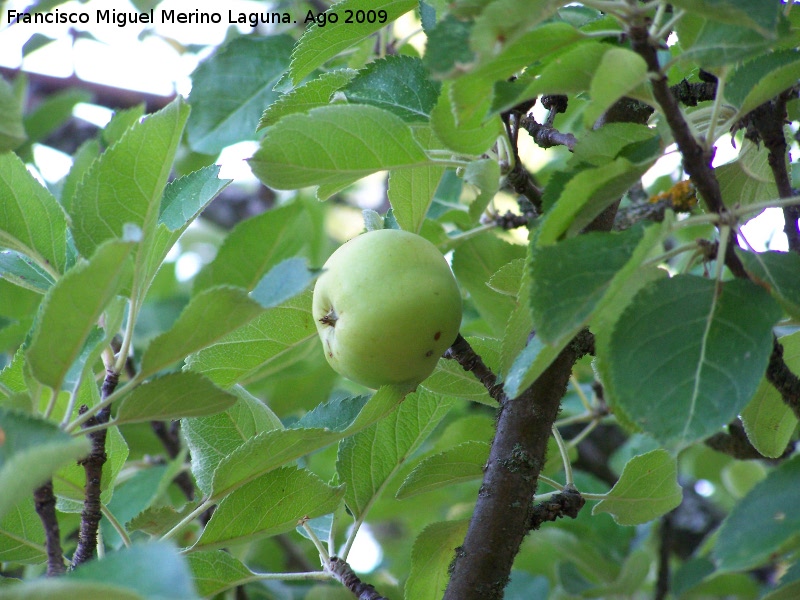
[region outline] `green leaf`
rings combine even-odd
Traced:
[[[309,216],[301,203],[296,202],[266,212],[241,222],[227,235],[214,260],[195,277],[194,290],[200,290],[223,284],[240,287],[251,291],[268,271],[282,261],[298,254],[306,244],[311,234]]]
[[[141,256],[150,253],[149,242],[158,221],[162,195],[190,108],[179,97],[165,108],[137,123],[93,163],[77,188],[70,210],[73,234],[77,248],[85,256],[90,256],[101,243],[110,238],[122,238],[126,226],[130,224],[142,229],[144,242],[137,251]]]
[[[336,397],[318,405],[306,414],[294,424],[293,428],[299,429],[310,428],[318,428],[340,432],[346,430],[354,421],[371,396],[365,395],[352,397]]]
[[[483,475],[483,470],[489,455],[490,446],[487,442],[470,441],[458,445],[448,450],[429,457],[420,462],[405,479],[396,494],[397,499],[402,500],[423,493],[459,483],[481,479]]]
[[[721,195],[726,206],[740,205],[745,206],[759,201],[760,199],[778,197],[777,187],[768,162],[769,153],[761,150],[759,146],[750,141],[745,139],[737,159],[729,163],[718,166],[715,170],[719,182]]]
[[[14,88],[4,79],[0,77],[0,152],[4,152],[12,150],[21,145],[26,139],[26,133],[23,125],[22,106],[21,98],[16,94]]]
[[[74,106],[82,102],[91,102],[92,94],[86,90],[74,89],[64,89],[46,97],[35,109],[25,116],[23,122],[28,138],[28,144],[42,140],[71,118]]]
[[[190,369],[204,374],[217,384],[223,387],[258,379],[305,356],[312,347],[311,342],[318,344],[318,337],[311,309],[311,292],[307,291],[277,307],[267,310],[247,324],[225,336],[213,345],[187,356],[186,365]]]
[[[433,393],[454,397],[481,403],[491,406],[496,406],[496,401],[489,396],[485,387],[470,373],[464,371],[462,367],[452,360],[440,359],[432,375],[427,378],[420,386]]]
[[[72,364],[79,356],[87,338],[95,327],[104,310],[125,282],[129,273],[127,264],[132,245],[128,243],[112,241],[100,247],[90,261],[79,264],[64,275],[48,292],[43,301],[42,310],[27,353],[31,372],[36,379],[56,390],[60,388]]]
[[[81,144],[73,156],[73,163],[69,172],[65,178],[61,191],[60,198],[61,204],[65,211],[69,212],[71,208],[77,186],[79,185],[85,173],[100,154],[100,143],[95,139],[91,139]]]
[[[74,438],[59,429],[56,425],[38,417],[0,407],[0,431],[4,440],[0,447],[0,489],[5,490],[0,497],[0,519],[10,512],[23,498],[31,495],[34,489],[49,479],[56,470],[65,465],[85,456],[90,451],[90,445],[86,437]]]
[[[156,420],[164,420],[211,415],[229,409],[237,399],[230,393],[216,387],[208,380],[200,375],[190,372],[180,372],[165,375],[137,387],[123,399],[114,422],[118,424]]]
[[[499,189],[500,183],[500,167],[497,161],[493,159],[479,159],[470,162],[464,170],[464,181],[471,184],[479,189],[478,197],[472,201],[469,207],[469,214],[475,221],[479,220]]]
[[[528,342],[523,350],[518,354],[510,368],[504,382],[504,389],[509,398],[515,399],[534,382],[555,359],[569,342],[571,338],[567,336],[562,337],[560,343],[553,345],[544,344],[537,334]]]
[[[325,25],[321,26],[316,22],[309,27],[298,42],[292,53],[290,72],[293,83],[296,84],[336,55],[392,22],[405,13],[417,7],[417,0],[343,0],[330,7],[325,15],[337,14],[339,18],[338,23],[328,19]],[[383,22],[377,19],[372,23],[345,22],[346,10],[355,13],[359,11],[386,11],[387,19]]]
[[[468,526],[468,520],[435,523],[426,527],[415,540],[411,556],[411,567],[408,579],[405,586],[405,600],[438,600],[446,587],[450,576],[449,567],[455,558],[456,550],[463,542]]]
[[[532,290],[530,303],[537,334],[544,343],[554,346],[562,346],[590,321],[593,312],[607,292],[617,272],[627,264],[643,237],[643,228],[635,227],[620,233],[592,232],[564,240],[556,244],[536,249],[531,260]]]
[[[791,409],[778,392],[766,379],[762,379],[754,397],[742,411],[740,416],[749,440],[762,455],[771,458],[777,458],[783,455],[795,431],[798,421]],[[788,367],[795,373],[800,372],[800,333],[795,333],[778,339],[783,347],[783,358]]]
[[[14,153],[0,154],[0,206],[4,207],[0,215],[0,246],[17,251],[32,258],[42,267],[51,269],[57,273],[63,273],[66,261],[66,217],[55,198],[32,177],[21,160]]]
[[[800,318],[800,282],[797,277],[800,272],[800,257],[796,253],[778,252],[771,252],[755,253],[737,249],[736,251],[751,279],[766,288],[781,305],[787,313],[796,318]]]
[[[645,523],[665,514],[680,504],[682,497],[682,490],[677,481],[677,460],[666,451],[659,449],[632,458],[626,465],[617,483],[593,509],[592,514],[608,512],[619,525],[637,525]]]
[[[488,5],[475,20],[471,34],[470,45],[480,57],[492,57],[502,53],[505,48],[524,36],[536,25],[552,16],[560,6],[566,2],[562,0],[496,0]]]
[[[252,481],[277,468],[290,463],[303,456],[366,428],[392,412],[406,395],[406,391],[393,387],[387,386],[378,390],[367,403],[358,415],[344,430],[334,431],[319,428],[305,429],[275,430],[260,434],[248,440],[225,457],[214,472],[213,483],[213,498],[221,498]]]
[[[35,579],[16,585],[8,585],[3,587],[3,600],[28,600],[32,598],[46,598],[50,600],[72,600],[76,598],[113,598],[117,600],[148,600],[144,596],[131,589],[127,589],[114,584],[110,584],[97,581],[75,581],[65,578],[53,578],[49,579]],[[163,597],[154,597],[153,600],[163,600]]]
[[[502,45],[494,44],[492,52],[481,55],[473,70],[455,80],[451,89],[451,95],[457,115],[464,118],[471,118],[478,109],[485,109],[485,97],[493,98],[492,113],[501,112],[494,104],[497,83],[508,84],[507,80],[535,61],[540,61],[549,55],[583,38],[584,34],[564,22],[552,22],[531,29],[515,39]],[[537,11],[526,8],[523,12],[526,18],[535,16]],[[514,96],[508,108],[528,98]],[[522,91],[523,86],[517,86],[518,91]],[[482,50],[478,48],[479,55]]]
[[[612,162],[602,166],[583,170],[569,180],[564,187],[554,207],[547,212],[540,228],[537,243],[540,247],[551,244],[564,235],[569,237],[577,234],[608,206],[620,198],[634,184],[639,181],[642,174],[649,168],[650,164],[635,165],[624,158],[617,158]]]
[[[357,519],[363,517],[368,509],[380,494],[387,483],[407,459],[427,438],[439,422],[446,416],[453,404],[453,400],[448,400],[425,391],[420,391],[407,396],[397,409],[384,419],[358,434],[343,440],[339,446],[336,467],[340,482],[346,485],[344,498],[349,509]]]
[[[797,80],[798,65],[800,61],[800,50],[794,49],[789,49],[760,56],[738,67],[727,80],[724,93],[726,99],[738,109],[737,114],[743,115],[795,84]]]
[[[261,307],[266,309],[275,307],[300,294],[312,284],[320,274],[319,270],[308,269],[306,258],[295,257],[283,261],[272,268],[259,282],[250,295]]]
[[[604,53],[590,84],[589,91],[592,100],[584,113],[584,118],[587,125],[592,125],[620,98],[627,95],[649,79],[647,66],[643,58],[633,51],[626,48],[612,48]]]
[[[102,561],[89,561],[69,573],[64,579],[70,582],[83,581],[116,585],[149,599],[184,599],[189,600],[197,598],[189,570],[184,559],[174,547],[162,542],[154,542],[146,544],[137,544],[106,555]],[[146,573],[146,577],[141,576]]]
[[[351,183],[365,176],[382,170],[404,167],[422,166],[428,162],[426,154],[414,138],[410,128],[403,120],[391,113],[371,106],[359,105],[332,105],[314,109],[303,115],[296,114],[288,115],[269,128],[257,151],[249,161],[254,174],[268,186],[278,189],[297,189],[309,186],[325,184],[338,186]]]
[[[126,530],[131,531],[126,524],[132,519],[152,505],[156,499],[166,491],[173,479],[183,467],[181,459],[168,464],[140,466],[133,474],[114,489],[114,496],[106,505],[107,512],[111,514],[118,522],[125,525]],[[105,544],[112,547],[120,547],[123,543],[117,531],[106,522],[101,521],[101,532]]]
[[[298,113],[305,113],[313,108],[328,105],[334,93],[340,89],[356,75],[357,71],[350,69],[338,69],[322,74],[316,78],[296,87],[290,91],[282,95],[265,109],[258,124],[258,130],[273,125],[286,115]]]
[[[394,216],[402,229],[417,233],[421,230],[439,184],[445,172],[445,167],[436,165],[428,165],[419,167],[393,170],[389,172],[388,195]],[[415,138],[423,148],[428,149],[441,146],[430,128],[418,128],[415,132]]]
[[[216,342],[232,331],[246,324],[263,312],[260,306],[243,289],[224,286],[218,286],[203,290],[193,297],[170,329],[152,340],[143,355],[139,376],[145,378],[176,363],[191,353],[196,352]]]
[[[203,168],[172,181],[166,186],[160,206],[159,223],[163,223],[171,232],[182,232],[223,189],[234,180],[230,179],[218,179],[220,167],[214,164]]]
[[[301,519],[317,517],[335,511],[344,493],[344,487],[330,487],[312,472],[292,467],[284,467],[270,472],[242,486],[221,501],[193,549],[208,550],[279,534],[294,529]]]
[[[121,139],[124,134],[131,128],[135,126],[143,117],[145,113],[145,103],[140,103],[127,109],[115,111],[112,117],[103,129],[102,134],[102,140],[106,146],[111,146]]]
[[[461,244],[455,250],[452,266],[459,283],[470,295],[473,302],[481,315],[495,331],[502,333],[509,315],[515,306],[515,299],[494,291],[486,284],[499,269],[512,260],[524,257],[525,247],[510,244],[493,235],[482,235]]]
[[[520,288],[521,283],[526,262],[526,259],[519,258],[511,261],[502,267],[492,275],[487,285],[493,290],[504,295],[516,297]]]
[[[704,19],[699,15],[689,13],[677,24],[677,31],[680,43],[684,50],[678,57],[684,62],[692,62],[703,68],[710,69],[761,56],[772,47],[774,36],[767,37],[747,26],[745,21],[737,21],[733,23],[722,23],[712,18]]]
[[[407,122],[424,122],[428,120],[439,95],[441,84],[430,80],[421,59],[402,55],[392,55],[370,63],[351,80],[341,91],[350,103],[367,104],[392,112]]]
[[[32,494],[27,494],[14,506],[7,510],[6,514],[0,519],[0,561],[9,563],[40,564],[46,560],[45,534],[41,521],[36,513]]]
[[[426,30],[427,40],[424,64],[436,79],[443,80],[451,78],[459,71],[465,68],[474,62],[476,58],[469,44],[471,30],[473,25],[473,21],[460,19],[451,14],[446,14],[443,18],[438,20],[432,30]]]
[[[227,551],[218,550],[216,551],[207,551],[193,552],[187,555],[187,560],[199,594],[205,598],[213,597],[231,588],[247,583],[253,577],[253,573],[241,562],[235,558]]]
[[[217,50],[215,54],[200,64],[192,76],[192,90],[189,97],[192,113],[187,126],[187,139],[190,147],[197,152],[216,155],[225,147],[243,141],[257,139],[256,130],[264,108],[270,105],[278,96],[275,86],[289,65],[289,58],[295,41],[289,35],[274,35],[261,38],[248,36],[238,36]]]
[[[675,6],[700,15],[712,20],[737,25],[742,25],[754,29],[761,35],[768,38],[774,38],[779,16],[781,3],[776,1],[769,1],[754,3],[749,0],[678,0],[672,3]]]
[[[714,550],[719,570],[726,572],[751,569],[767,562],[789,544],[796,545],[800,516],[795,509],[800,481],[800,458],[795,457],[777,466],[766,478],[754,486],[746,497],[736,505],[720,526],[718,537]]]
[[[521,97],[530,98],[543,94],[576,94],[588,90],[605,53],[613,48],[613,46],[593,41],[579,43],[562,53],[548,58],[547,62],[538,77],[522,92]]]
[[[572,162],[577,164],[586,163],[595,166],[601,166],[613,161],[626,149],[637,144],[647,143],[659,138],[657,132],[644,125],[632,123],[607,123],[601,128],[589,131],[578,139],[575,145]]]
[[[40,294],[44,293],[51,288],[54,282],[53,277],[31,259],[23,255],[13,251],[0,252],[0,277],[14,284]]]
[[[749,281],[737,280],[717,285],[713,280],[683,275],[653,282],[638,293],[619,319],[610,339],[610,366],[611,386],[618,402],[635,423],[663,443],[680,447],[710,435],[734,418],[753,396],[764,372],[772,347],[772,328],[780,316],[779,308],[763,289]]]
[[[436,105],[431,112],[431,127],[443,144],[448,148],[457,152],[469,155],[479,156],[492,146],[502,132],[502,124],[499,116],[494,116],[484,121],[484,117],[490,112],[491,97],[485,97],[482,105],[468,118],[464,115],[456,115],[450,93],[452,88],[451,82],[445,82]]]
[[[210,494],[213,474],[221,460],[230,454],[245,442],[260,433],[283,428],[281,421],[264,403],[239,386],[234,386],[231,390],[238,398],[235,404],[223,413],[206,417],[181,419],[181,431],[186,439],[191,456],[191,470],[199,487],[206,496]]]
[[[478,381],[473,374],[464,370],[455,360],[441,358],[433,374],[420,384],[421,387],[436,394],[448,397],[456,397],[461,399],[475,401],[495,407],[498,402],[490,397],[484,385]],[[499,359],[499,340],[488,338],[467,337],[467,339],[473,348],[490,368],[495,369]]]

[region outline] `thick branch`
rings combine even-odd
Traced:
[[[35,509],[42,523],[45,534],[45,542],[47,554],[47,569],[46,573],[48,577],[56,576],[65,573],[64,557],[60,537],[60,531],[55,508],[56,502],[53,490],[52,479],[48,481],[34,491]]]
[[[347,562],[336,557],[330,558],[330,565],[329,572],[352,593],[359,600],[389,600],[382,596],[377,591],[372,585],[362,582],[352,569]]]
[[[548,439],[570,376],[573,364],[580,355],[580,342],[567,346],[537,380],[519,398],[503,402],[498,415],[496,431],[473,515],[463,545],[457,549],[450,580],[444,596],[445,600],[490,600],[502,598],[514,559],[525,536],[533,522],[534,510],[532,503],[540,471],[544,464]],[[589,336],[587,332],[578,335],[581,340]]]
[[[100,498],[101,492],[102,470],[107,458],[105,447],[107,429],[103,428],[88,434],[92,447],[91,454],[80,463],[84,466],[86,478],[84,506],[81,516],[81,523],[79,531],[78,544],[71,563],[73,568],[91,559],[94,555],[97,545],[97,534],[101,517],[101,503]],[[107,399],[117,386],[119,374],[109,369],[101,389],[101,399]],[[85,428],[107,423],[110,416],[110,407],[106,407],[85,423]],[[84,413],[88,409],[84,404],[79,412]]]

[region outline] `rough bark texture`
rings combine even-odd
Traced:
[[[52,479],[48,481],[34,491],[35,509],[42,523],[45,533],[47,556],[47,569],[46,573],[48,577],[60,575],[66,571],[60,537],[60,531],[55,509],[56,501],[53,490]]]
[[[81,516],[81,522],[78,537],[78,544],[72,560],[73,568],[93,558],[97,545],[97,536],[100,520],[102,515],[100,498],[103,466],[108,458],[105,449],[107,429],[101,429],[88,434],[92,449],[88,457],[81,461],[84,468],[86,478],[84,504]],[[101,389],[101,398],[105,399],[112,394],[118,383],[119,374],[109,369]],[[85,428],[107,423],[110,417],[110,407],[106,407],[98,412],[96,416],[87,420]],[[88,409],[84,405],[79,412],[84,412]]]
[[[449,584],[444,596],[445,600],[492,600],[502,598],[514,558],[533,521],[534,509],[532,502],[536,489],[538,475],[544,463],[548,439],[567,385],[573,364],[582,353],[581,343],[572,343],[567,346],[528,390],[517,399],[504,402],[499,411],[496,432],[472,519],[463,546],[457,549]]]

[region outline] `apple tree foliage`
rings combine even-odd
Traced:
[[[67,177],[45,188],[37,179],[31,144],[43,142],[88,95],[71,89],[27,107],[25,77],[0,81],[0,597],[232,598],[233,590],[252,598],[646,598],[797,598],[800,594],[800,459],[794,455],[800,406],[800,246],[796,136],[800,119],[800,8],[774,0],[588,0],[345,0],[277,3],[295,22],[232,35],[198,64],[190,95],[145,116],[143,106],[119,110],[105,128],[75,151]],[[344,236],[336,224],[356,209],[355,192],[367,175],[382,180],[385,203],[366,217],[372,227],[400,228],[424,236],[448,256],[464,296],[465,313],[458,340],[417,390],[361,388],[336,376],[324,360],[311,314],[311,289],[318,269]],[[242,140],[258,142],[248,165],[265,187],[283,191],[270,209],[222,231],[200,214],[229,184],[214,163],[223,149]],[[766,209],[785,222],[786,251],[754,249],[740,228]],[[371,572],[354,575],[350,564],[367,529],[380,546],[380,562]],[[212,256],[189,282],[176,279],[173,256],[192,251]],[[714,161],[716,149],[734,144],[738,154],[724,165]],[[672,173],[642,179],[661,159],[673,161]]]

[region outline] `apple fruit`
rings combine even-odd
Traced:
[[[406,384],[414,386],[431,374],[439,358],[457,337],[462,315],[461,294],[449,265],[438,249],[426,239],[407,231],[384,229],[364,233],[344,244],[334,252],[325,264],[314,288],[312,312],[327,360],[334,370],[351,380],[372,388],[390,384]]]

